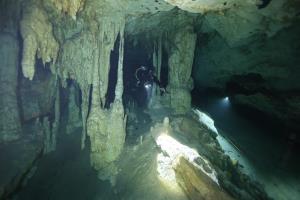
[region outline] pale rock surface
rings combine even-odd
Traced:
[[[197,200],[201,199],[208,200],[231,200],[235,199],[233,198],[219,187],[216,183],[211,180],[209,176],[208,176],[187,160],[183,157],[179,157],[176,166],[175,165],[176,178],[180,185],[183,189],[188,197],[192,200]]]
[[[59,47],[59,46],[54,37],[52,31],[52,24],[49,22],[48,17],[46,12],[36,4],[28,4],[24,9],[23,17],[20,23],[21,34],[23,39],[23,48],[22,67],[23,75],[31,80],[32,80],[34,75],[35,69],[35,61],[36,57],[42,59],[44,64],[48,62],[55,64]]]

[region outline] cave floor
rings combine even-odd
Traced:
[[[79,128],[69,135],[62,133],[58,138],[59,144],[58,142],[56,151],[50,153],[42,157],[37,164],[37,169],[33,177],[28,181],[27,185],[20,190],[15,196],[15,199],[25,200],[42,199],[53,199],[57,200],[62,199],[115,199],[115,195],[113,192],[109,182],[104,182],[97,179],[97,174],[90,166],[89,153],[89,149],[85,147],[85,150],[81,151],[80,146],[81,128]]]
[[[169,115],[171,111],[164,109],[156,109],[148,110],[138,109],[129,125],[129,133],[126,139],[126,144],[119,163],[121,170],[117,178],[117,186],[113,188],[108,181],[100,181],[97,177],[97,173],[90,167],[89,152],[89,144],[82,152],[80,149],[80,138],[81,130],[80,128],[70,134],[61,133],[58,140],[57,150],[45,156],[39,160],[36,171],[32,178],[28,181],[27,185],[16,194],[15,199],[25,200],[28,199],[79,199],[146,199],[186,199],[181,190],[175,194],[162,186],[157,177],[156,164],[155,166],[157,150],[155,145],[147,134],[152,126],[157,122],[161,122],[165,116]],[[275,144],[270,144],[271,139],[264,142],[256,141],[246,135],[235,135],[239,127],[235,129],[230,129],[230,135],[227,129],[220,125],[220,118],[216,117],[215,123],[220,135],[218,139],[225,152],[233,158],[238,160],[243,167],[243,171],[255,179],[264,184],[268,194],[276,200],[282,200],[286,199],[295,200],[300,198],[300,176],[292,171],[284,170],[273,166],[278,166],[278,156],[276,156],[280,150],[268,151],[263,149]],[[261,140],[261,137],[256,137],[256,140]]]

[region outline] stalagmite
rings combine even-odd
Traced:
[[[193,87],[193,81],[191,77],[192,66],[194,57],[194,52],[196,39],[196,35],[193,31],[192,27],[186,27],[185,29],[181,30],[175,34],[174,39],[174,44],[171,46],[169,60],[168,58],[169,66],[169,87],[171,98],[171,106],[177,114],[182,114],[189,110],[191,106],[191,96],[190,92]]]
[[[93,86],[91,102],[91,110],[87,122],[87,134],[89,135],[91,144],[91,151],[90,155],[91,159],[91,164],[98,172],[98,177],[101,179],[109,179],[113,185],[114,183],[114,176],[118,172],[116,167],[113,162],[118,158],[122,150],[125,139],[125,132],[126,118],[124,115],[124,110],[122,101],[123,87],[123,73],[122,75],[123,65],[124,31],[124,22],[121,18],[119,21],[113,22],[109,21],[105,21],[100,24],[108,24],[111,26],[106,26],[100,35],[100,58],[95,60],[96,65],[94,66],[93,81]],[[118,34],[120,34],[119,56],[118,69],[118,76],[115,94],[115,100],[111,105],[110,109],[104,109],[105,96],[108,84],[108,73],[110,68],[109,61],[111,51],[116,41]],[[104,18],[104,20],[112,20],[108,18]],[[115,122],[112,126],[111,122]],[[100,61],[98,65],[96,63]]]
[[[57,56],[59,46],[54,37],[53,36],[52,24],[49,21],[47,15],[44,10],[37,5],[33,4],[28,4],[24,9],[23,19],[21,20],[20,25],[21,34],[23,39],[23,48],[22,67],[23,75],[31,80],[32,80],[34,75],[35,69],[35,62],[36,56],[42,59],[44,64],[47,62],[55,63]]]

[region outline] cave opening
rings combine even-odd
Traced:
[[[151,97],[152,83],[148,81],[148,74],[150,70],[154,71],[153,67],[151,54],[149,52],[146,46],[140,43],[135,44],[132,42],[126,42],[125,40],[124,61],[124,99],[125,105],[132,104],[132,103],[142,108],[146,108],[149,101]]]

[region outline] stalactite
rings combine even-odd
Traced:
[[[54,121],[52,125],[52,150],[54,151],[56,148],[56,137],[59,131],[60,119],[61,114],[60,101],[61,97],[60,96],[60,81],[58,77],[57,76],[56,89],[56,94],[54,107],[55,117]]]
[[[116,22],[112,26],[106,27],[105,33],[113,33],[113,40],[100,37],[102,45],[100,46],[105,49],[100,49],[100,58],[102,58],[100,67],[95,67],[93,82],[93,86],[91,108],[87,123],[87,133],[90,137],[91,145],[91,164],[98,172],[98,177],[101,179],[110,179],[113,185],[114,181],[114,176],[117,172],[117,169],[113,162],[118,158],[122,150],[125,139],[125,134],[126,118],[124,115],[124,109],[122,101],[123,87],[123,59],[124,37],[124,20]],[[119,59],[118,64],[118,76],[115,94],[115,100],[111,105],[110,109],[105,109],[101,102],[104,102],[98,98],[103,98],[102,94],[106,94],[108,77],[108,72],[105,79],[103,73],[100,77],[99,70],[102,72],[109,69],[105,64],[110,56],[110,51],[117,39],[118,34],[120,34]],[[108,57],[103,59],[104,55]],[[115,124],[111,124],[112,120]]]
[[[108,88],[108,84],[110,65],[110,54],[113,49],[115,42],[116,41],[120,26],[119,22],[113,22],[111,18],[112,17],[103,17],[99,25],[100,33],[100,38],[99,49],[100,49],[99,60],[100,69],[98,73],[99,73],[100,83],[100,96],[101,104],[103,105],[105,104],[105,100],[106,92]]]
[[[162,51],[161,36],[160,36],[154,41],[153,46],[153,52],[152,56],[153,62],[152,64],[154,68],[156,77],[160,81],[161,68],[162,60]],[[155,107],[160,106],[161,101],[160,94],[160,90],[159,86],[155,83],[154,83],[152,88],[152,92],[151,99],[149,105],[151,107]]]
[[[20,28],[22,37],[24,41],[23,44],[23,48],[22,67],[23,75],[31,80],[32,80],[34,75],[35,69],[35,63],[36,55],[43,60],[43,63],[50,62],[55,63],[57,56],[59,46],[54,37],[52,31],[52,25],[49,21],[47,15],[43,9],[39,6],[35,4],[28,4],[24,9],[23,17],[20,23]]]
[[[81,113],[82,125],[83,127],[81,141],[81,149],[84,149],[85,147],[86,138],[87,130],[86,126],[87,122],[88,113],[89,105],[90,87],[90,85],[86,85],[85,87],[81,87],[82,95]]]
[[[54,120],[52,124],[48,117],[44,118],[42,127],[43,125],[44,141],[44,154],[46,154],[56,150],[56,143],[57,135],[59,131],[60,119],[60,113],[61,115],[60,108],[60,82],[58,78],[58,76],[56,82],[55,88],[56,86],[56,91],[54,105]]]
[[[66,129],[66,133],[69,134],[76,130],[78,128],[82,126],[82,121],[80,118],[80,111],[78,106],[76,103],[76,93],[78,89],[75,87],[74,83],[72,83],[69,88],[68,103],[68,120]]]
[[[77,12],[81,10],[83,7],[85,0],[51,0],[51,1],[60,12],[67,13],[75,20],[76,20],[76,16]]]
[[[125,27],[123,26],[126,24],[122,23],[120,29],[119,35],[120,35],[119,51],[118,66],[118,73],[117,77],[118,77],[116,86],[115,95],[115,101],[122,101],[122,97],[124,88],[123,83],[123,67],[124,49],[124,31]]]
[[[158,39],[158,44],[157,49],[158,47],[157,52],[157,76],[160,81],[161,72],[162,60],[162,40],[161,35]]]

